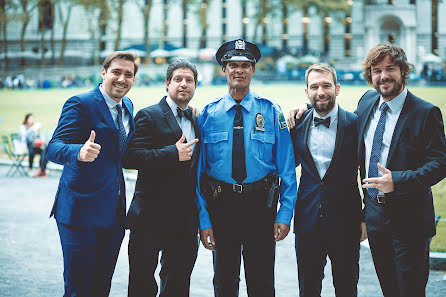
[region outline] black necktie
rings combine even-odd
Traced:
[[[245,180],[246,176],[245,152],[244,141],[243,115],[241,109],[242,105],[235,105],[236,113],[234,118],[233,127],[234,125],[233,132],[233,136],[232,159],[232,176],[235,181],[240,184]]]
[[[319,126],[321,124],[325,125],[328,129],[330,125],[330,118],[332,117],[327,117],[326,119],[318,118],[319,117],[314,117],[314,121],[315,127]]]
[[[183,110],[179,107],[177,107],[177,112],[178,116],[180,119],[181,120],[184,115],[189,121],[192,121],[192,110],[189,108],[188,108],[184,110]]]

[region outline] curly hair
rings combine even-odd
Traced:
[[[414,70],[413,64],[409,63],[406,56],[404,50],[397,46],[393,44],[386,43],[382,43],[377,45],[370,50],[367,56],[362,63],[362,67],[364,71],[363,76],[367,81],[369,85],[373,85],[372,80],[371,67],[376,65],[382,61],[388,56],[390,57],[391,61],[395,62],[399,67],[401,72],[404,85],[406,85],[409,78],[409,74]]]

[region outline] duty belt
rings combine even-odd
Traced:
[[[228,183],[221,181],[209,176],[205,177],[212,183],[217,184],[217,190],[219,193],[224,192],[233,192],[239,194],[252,192],[262,190],[267,190],[270,184],[269,179],[275,175],[269,174],[261,179],[257,181],[250,183],[237,184],[235,183]]]

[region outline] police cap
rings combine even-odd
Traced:
[[[222,66],[224,62],[233,61],[248,61],[254,63],[254,64],[260,60],[261,56],[260,50],[255,44],[245,41],[241,39],[236,39],[238,40],[233,40],[225,43],[219,48],[216,54],[216,58],[217,62]]]

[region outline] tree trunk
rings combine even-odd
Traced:
[[[223,43],[226,42],[227,38],[227,2],[226,0],[222,0],[222,41]]]
[[[168,39],[167,34],[168,34],[167,29],[168,31],[168,0],[163,0],[163,16],[162,21],[163,19],[162,28],[162,36],[159,44],[161,45],[158,47],[164,49],[165,47],[165,43],[166,43]]]
[[[183,48],[186,48],[187,46],[187,8],[188,0],[183,0],[182,3],[182,13],[183,23],[182,30],[183,30],[182,34],[183,40],[182,44]]]
[[[439,35],[438,30],[438,0],[432,0],[432,4],[431,13],[432,13],[431,18],[432,22],[431,29],[431,40],[431,46],[432,44],[431,52],[436,55],[440,54],[439,53],[438,46],[438,39]]]
[[[281,2],[282,8],[282,49],[283,51],[287,51],[288,49],[288,22],[289,24],[288,15],[288,11],[287,2],[286,0],[282,0]]]
[[[247,26],[248,19],[247,16],[247,0],[243,0],[241,1],[242,11],[242,39],[245,40],[246,40],[247,34],[246,30]]]
[[[55,28],[54,24],[55,12],[55,0],[51,1],[51,10],[53,14],[53,17],[51,27],[51,34],[50,38],[51,54],[52,52],[51,59],[51,64],[54,65],[55,65],[55,49],[54,32]]]
[[[41,32],[41,66],[45,66],[46,62],[45,64],[45,31],[42,27]]]
[[[305,20],[303,23],[303,50],[304,54],[307,54],[308,52],[308,48],[309,30],[309,21],[308,12],[308,8],[305,7],[303,10],[303,13]]]
[[[327,56],[328,56],[329,52],[330,42],[331,37],[330,34],[330,24],[327,19],[328,18],[328,14],[329,13],[325,12],[322,19],[323,25],[324,43],[324,55]]]
[[[8,70],[9,66],[9,61],[7,53],[8,50],[7,45],[7,24],[8,20],[6,16],[6,5],[5,0],[0,0],[0,9],[1,25],[1,29],[3,37],[2,43],[3,41],[4,59],[4,70]]]
[[[116,52],[119,48],[121,37],[122,26],[123,16],[123,7],[125,0],[119,0],[118,11],[117,27],[117,31],[115,41],[114,48]]]
[[[262,23],[261,21],[262,27],[262,45],[266,45],[267,41],[267,24],[266,20],[268,9],[268,1],[266,0],[262,0],[262,11],[263,9],[262,18]]]
[[[59,7],[59,14],[61,17],[63,24],[63,33],[62,37],[60,53],[59,60],[59,65],[63,65],[64,63],[64,53],[66,48],[67,38],[67,31],[71,14],[71,13],[73,6],[74,5],[70,4],[67,9],[65,19],[63,19],[62,9],[61,6],[57,6]]]
[[[150,13],[152,2],[152,0],[147,0],[147,2],[144,6],[143,10],[144,22],[144,45],[147,56],[148,57],[150,53],[149,33],[149,23]]]
[[[24,17],[22,25],[20,43],[20,48],[22,52],[24,52],[26,48],[25,33],[26,33],[27,25],[28,27],[30,17],[28,12],[24,11]],[[25,62],[25,58],[22,56],[20,64],[22,66],[24,66]]]
[[[207,20],[207,12],[208,8],[209,0],[203,0],[200,10],[201,28],[200,48],[206,48],[207,46],[207,38],[206,34],[208,25]]]

